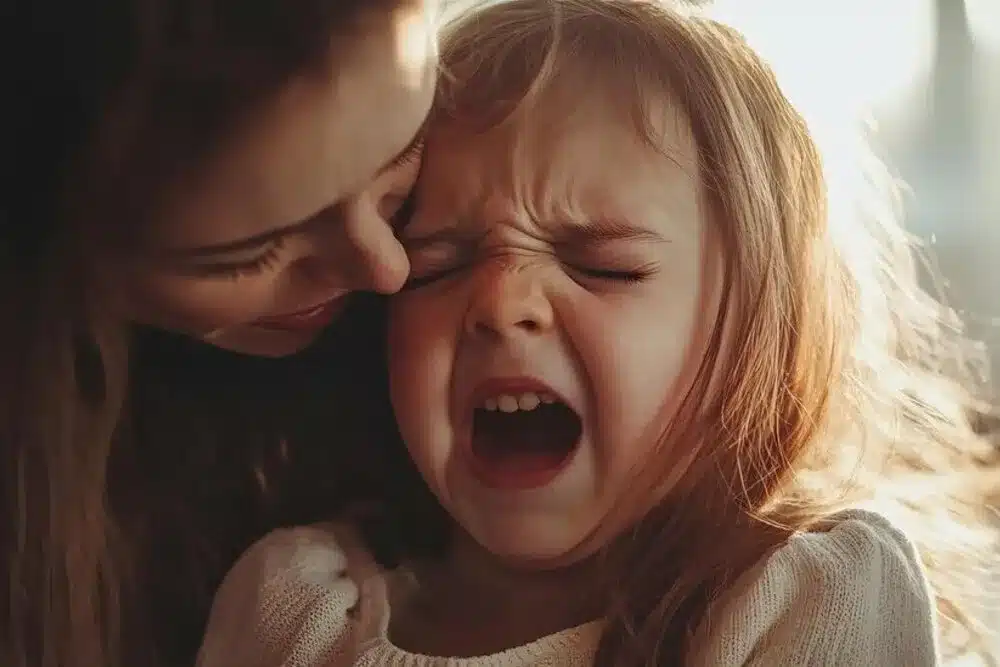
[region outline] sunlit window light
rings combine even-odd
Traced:
[[[709,12],[742,31],[757,51],[770,62],[793,101],[816,112],[863,114],[874,107],[891,102],[929,71],[933,57],[934,27],[933,0],[831,0],[826,2],[794,0],[715,0]],[[992,4],[996,0],[981,0]]]
[[[973,39],[977,46],[1000,55],[1000,0],[966,0],[966,6],[970,29]]]

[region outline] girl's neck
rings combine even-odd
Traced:
[[[568,567],[549,570],[508,565],[485,551],[468,536],[456,535],[445,559],[431,563],[424,563],[412,568],[417,584],[414,593],[401,606],[393,605],[391,636],[395,644],[413,652],[460,657],[488,654],[528,643],[533,640],[600,618],[602,609],[593,560]]]

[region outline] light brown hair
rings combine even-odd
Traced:
[[[392,10],[411,0],[307,1],[290,4],[272,0],[114,0],[110,2],[14,0],[6,5],[0,30],[8,98],[2,109],[4,179],[0,180],[0,301],[5,309],[0,344],[0,664],[12,667],[101,667],[191,663],[213,589],[234,556],[275,521],[281,508],[265,499],[278,482],[260,472],[296,456],[316,459],[301,466],[318,476],[308,486],[317,497],[334,492],[327,484],[356,477],[330,444],[334,423],[319,446],[283,447],[297,439],[310,396],[327,397],[323,381],[305,382],[336,363],[327,355],[320,364],[252,362],[132,326],[108,306],[115,288],[100,281],[98,268],[139,231],[176,175],[199,166],[290,80],[333,63],[338,49],[355,49],[367,22],[388,21]]]
[[[939,604],[943,643],[951,654],[969,650],[989,657],[975,613],[980,583],[970,580],[996,540],[989,526],[986,503],[997,500],[997,448],[973,431],[970,420],[982,406],[968,390],[967,350],[954,317],[917,284],[914,248],[902,228],[882,175],[873,170],[867,206],[828,206],[828,167],[804,119],[787,100],[773,74],[735,30],[684,9],[650,1],[578,0],[507,0],[463,15],[443,34],[442,76],[433,121],[483,131],[519,120],[566,94],[565,81],[588,82],[576,95],[582,105],[595,86],[613,91],[639,136],[657,148],[647,100],[667,94],[683,110],[695,135],[711,218],[723,237],[726,257],[725,288],[713,340],[698,377],[663,439],[664,451],[694,447],[692,466],[665,499],[612,548],[610,623],[602,641],[599,665],[682,665],[693,649],[691,640],[738,577],[797,530],[822,529],[822,519],[838,508],[865,504],[886,513],[914,538],[926,563]],[[666,476],[665,470],[652,470],[650,484]]]

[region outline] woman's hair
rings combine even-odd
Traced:
[[[619,100],[623,122],[633,122],[637,135],[660,151],[648,103],[665,94],[678,103],[693,129],[709,215],[722,238],[725,255],[724,289],[714,335],[698,376],[662,440],[661,470],[651,470],[633,503],[662,478],[674,461],[668,452],[689,451],[694,459],[676,488],[609,552],[610,622],[602,643],[598,664],[615,666],[681,664],[693,649],[692,637],[737,578],[796,530],[822,529],[822,518],[842,506],[868,505],[887,514],[917,541],[938,599],[945,647],[989,654],[975,619],[978,561],[996,541],[985,514],[998,480],[996,447],[974,432],[969,421],[980,407],[965,388],[971,366],[954,315],[918,286],[913,243],[902,229],[885,180],[872,169],[868,195],[848,204],[833,162],[822,155],[802,116],[787,101],[770,70],[734,30],[699,15],[653,2],[590,0],[508,0],[465,15],[444,32],[441,50],[443,75],[432,121],[482,132],[505,123],[519,123],[545,105],[592,94],[598,86]],[[869,173],[868,166],[856,164],[854,173]]]
[[[0,185],[0,299],[5,313],[0,335],[0,561],[0,653],[0,663],[14,667],[81,667],[192,662],[213,588],[233,556],[283,512],[279,504],[265,505],[263,469],[292,457],[283,441],[292,414],[334,414],[317,408],[319,388],[301,382],[300,365],[241,359],[131,326],[110,312],[111,293],[99,270],[142,224],[181,171],[195,168],[223,146],[244,121],[293,78],[326,67],[340,50],[355,49],[371,22],[389,20],[390,10],[413,0],[307,0],[290,4],[274,0],[105,0],[101,2],[9,0],[0,23],[5,99],[0,109],[4,170]],[[298,456],[320,457],[302,465],[336,485],[335,447],[301,445]],[[316,495],[331,487],[318,482]]]

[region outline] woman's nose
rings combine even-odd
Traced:
[[[321,251],[315,260],[311,272],[315,280],[333,283],[338,282],[348,289],[362,291],[371,291],[388,294],[398,291],[405,282],[409,272],[409,262],[405,252],[388,221],[380,214],[377,201],[365,194],[342,204],[338,211],[338,220],[330,222],[337,226],[328,230],[320,241]]]
[[[356,289],[366,290],[387,294],[395,293],[403,286],[409,274],[409,262],[404,248],[396,237],[393,229],[387,220],[380,214],[377,203],[368,196],[356,202],[347,212],[345,223],[345,231],[355,258],[355,271],[359,284]]]

